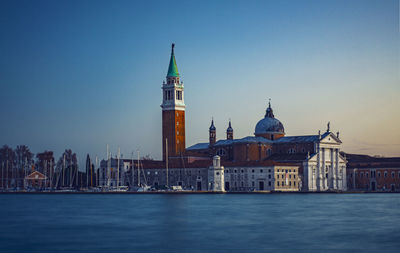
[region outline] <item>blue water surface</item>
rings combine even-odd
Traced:
[[[0,252],[400,252],[400,194],[175,194],[11,194],[0,194]]]

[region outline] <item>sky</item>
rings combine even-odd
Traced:
[[[400,156],[399,1],[379,1],[360,0],[332,1],[154,1],[12,1],[2,0],[0,4],[0,104],[1,111],[0,144],[14,147],[25,143],[35,153],[53,149],[56,161],[67,147],[77,153],[83,167],[86,154],[105,159],[107,143],[114,155],[120,147],[125,159],[140,151],[141,156],[148,154],[157,159],[161,159],[161,86],[168,69],[171,43],[175,43],[175,54],[178,68],[185,85],[186,125],[186,146],[208,141],[209,122],[214,118],[218,139],[226,138],[226,129],[231,118],[235,139],[253,135],[256,123],[263,118],[270,97],[275,116],[284,124],[286,135],[310,135],[325,131],[329,121],[333,132],[339,131],[344,152],[390,156]]]

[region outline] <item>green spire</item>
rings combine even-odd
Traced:
[[[174,48],[175,44],[173,43],[172,45],[171,56],[168,71],[167,77],[179,77],[178,69],[177,66],[174,53]]]

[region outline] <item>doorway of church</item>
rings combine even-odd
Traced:
[[[375,182],[371,182],[371,191],[376,191],[376,183]]]
[[[262,191],[264,190],[264,183],[265,182],[261,181],[259,183],[259,190]]]
[[[202,190],[201,181],[198,181],[197,184],[197,191],[201,191]]]

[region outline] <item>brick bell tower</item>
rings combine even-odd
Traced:
[[[166,161],[166,142],[168,146],[168,157],[179,156],[183,154],[185,150],[185,115],[184,92],[184,86],[180,79],[174,53],[174,44],[172,44],[171,55],[166,81],[163,81],[162,89],[163,93],[163,101],[161,105],[162,111],[162,136],[163,156],[163,160]]]

